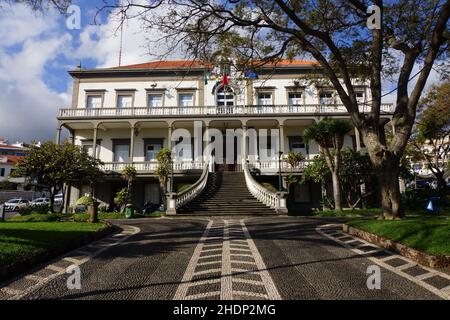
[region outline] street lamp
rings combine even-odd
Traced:
[[[279,151],[279,159],[278,157],[279,165],[279,192],[282,192],[283,190],[282,178],[281,165],[281,160],[283,153],[282,151]]]

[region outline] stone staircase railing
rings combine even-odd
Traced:
[[[179,193],[169,193],[166,195],[167,199],[167,206],[166,215],[175,215],[178,209],[182,207],[194,199],[201,194],[207,184],[209,173],[209,163],[205,162],[203,165],[203,169],[202,174],[198,181],[191,186],[187,189]]]
[[[276,210],[277,213],[282,214],[287,214],[288,211],[286,198],[287,192],[278,192],[276,193],[269,190],[255,180],[249,171],[248,164],[244,164],[244,171],[245,179],[247,187],[251,194],[261,202],[270,207]]]

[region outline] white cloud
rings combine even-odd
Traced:
[[[45,16],[39,13],[34,12],[24,5],[20,4],[13,4],[0,14],[0,66],[0,137],[4,137],[13,141],[18,140],[24,141],[53,139],[56,126],[56,118],[58,107],[68,104],[70,99],[67,94],[54,91],[44,81],[46,64],[54,61],[57,57],[71,41],[71,35],[60,32],[58,28],[59,13],[50,10]]]
[[[99,67],[111,67],[118,66],[119,60],[120,38],[119,20],[120,16],[114,10],[108,17],[105,23],[100,25],[90,25],[85,28],[80,35],[81,44],[73,54],[74,58],[79,59],[89,58],[97,61]],[[141,19],[144,18],[138,14],[143,10],[140,8],[130,8],[127,14],[130,18],[125,21],[123,27],[122,65],[135,64],[154,60],[156,56],[166,53],[166,49],[163,42],[156,45],[149,43],[162,37],[158,30],[146,28],[147,24]],[[152,19],[150,15],[157,15],[162,14],[168,9],[164,7],[160,7],[147,14],[146,19]],[[171,52],[168,58],[178,58],[182,57],[180,51]],[[147,1],[142,2],[147,3]]]

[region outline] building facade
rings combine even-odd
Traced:
[[[25,178],[15,177],[11,177],[14,170],[14,167],[20,159],[21,159],[29,153],[29,148],[22,143],[9,144],[7,140],[0,139],[0,181],[8,180],[8,181],[21,184],[25,182]]]
[[[251,72],[240,72],[226,66],[214,66],[192,61],[162,61],[105,69],[79,69],[70,71],[73,81],[72,107],[59,110],[57,137],[59,143],[62,128],[69,130],[71,142],[83,147],[91,154],[104,162],[103,170],[107,171],[109,179],[96,189],[96,196],[106,203],[112,203],[115,192],[123,185],[119,172],[128,164],[137,168],[138,176],[134,199],[137,206],[147,201],[159,202],[161,198],[158,182],[154,172],[157,166],[156,155],[161,148],[174,149],[175,188],[188,184],[195,184],[207,164],[209,171],[243,171],[245,167],[259,172],[261,181],[275,182],[278,174],[301,173],[305,165],[319,153],[319,147],[313,142],[306,142],[302,134],[308,126],[324,118],[349,119],[346,109],[341,103],[337,94],[330,84],[323,80],[319,70],[314,62],[299,60],[281,61],[274,65],[267,65]],[[320,202],[320,187],[311,185],[298,187],[293,201],[307,208],[317,207]],[[305,159],[298,168],[289,168],[285,162],[279,160],[279,150],[285,155],[291,151],[300,152]],[[371,99],[367,84],[355,82],[361,111],[369,111],[365,104]],[[363,148],[359,133],[354,129],[345,139],[345,146],[357,150]],[[69,195],[71,204],[87,192],[87,188],[71,188]],[[386,103],[382,108],[382,117],[389,119],[394,107]],[[208,149],[208,144],[220,140],[222,134],[223,148]],[[201,136],[200,143],[193,138]],[[229,138],[231,129],[235,135]],[[268,138],[260,138],[267,133]]]

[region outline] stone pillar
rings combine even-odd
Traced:
[[[361,143],[360,134],[359,130],[355,127],[355,133],[356,145],[356,149],[357,151],[361,151]]]
[[[93,152],[92,157],[97,158],[97,140],[98,132],[98,128],[96,125],[94,129],[93,140]]]
[[[279,127],[280,143],[280,151],[284,153],[285,153],[285,147],[284,130],[284,125],[280,124]]]
[[[134,161],[134,144],[135,132],[135,128],[134,124],[131,128],[131,132],[130,145],[130,162],[133,163]]]
[[[248,159],[248,143],[247,130],[247,126],[245,125],[243,126],[242,127],[243,133],[242,138],[243,136],[242,147],[242,161],[243,161],[242,165],[245,166],[246,162]]]
[[[172,150],[172,133],[173,129],[171,125],[169,125],[168,128],[168,143],[167,143],[169,151],[170,150]]]
[[[60,145],[61,133],[62,128],[60,127],[58,127],[56,131],[56,144],[59,145]]]

